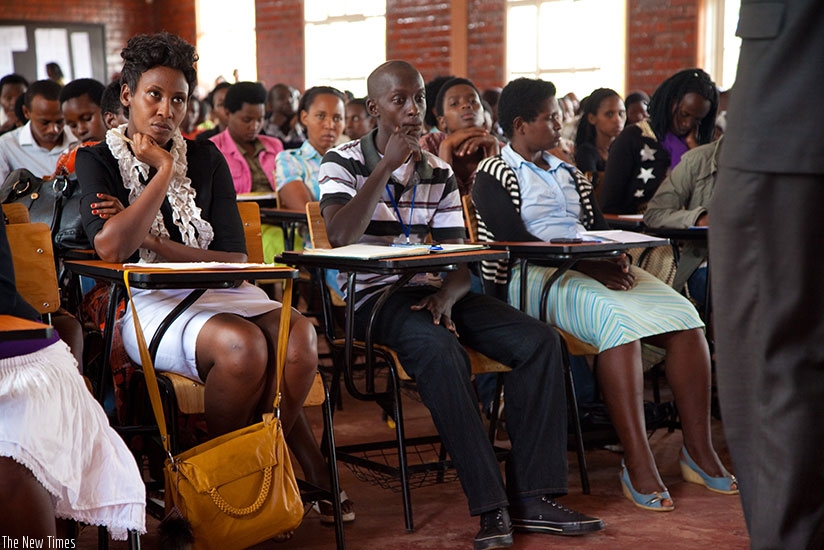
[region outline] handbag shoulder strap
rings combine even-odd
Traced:
[[[129,277],[131,270],[125,270],[123,275],[125,286],[131,302],[133,320],[140,357],[153,412],[159,429],[164,449],[171,459],[171,448],[156,375],[151,355],[148,348],[131,292]],[[280,387],[282,380],[286,358],[290,325],[290,306],[292,299],[292,279],[285,279],[281,315],[278,335],[277,360],[276,395],[274,405],[275,416],[279,418],[281,395]]]

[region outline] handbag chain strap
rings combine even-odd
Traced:
[[[255,513],[262,507],[266,500],[270,490],[272,478],[273,466],[269,466],[263,469],[263,477],[261,489],[257,498],[252,504],[246,507],[240,508],[235,507],[228,503],[218,492],[216,487],[210,488],[209,493],[212,500],[218,509],[229,516],[240,517]]]
[[[153,412],[157,423],[164,449],[170,459],[174,463],[160,393],[152,358],[148,348],[131,292],[129,277],[131,270],[125,270],[123,276],[128,295],[131,302],[133,320],[140,357]],[[279,420],[281,395],[280,387],[282,380],[288,345],[293,283],[292,279],[285,279],[284,286],[282,308],[278,334],[276,392],[274,404],[275,417]],[[262,504],[266,497],[263,490],[258,499]],[[249,507],[242,509],[234,509],[242,511],[256,505],[257,501]]]

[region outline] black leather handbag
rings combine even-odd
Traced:
[[[87,249],[92,248],[83,228],[80,212],[80,192],[78,182],[74,175],[68,176],[61,175],[49,180],[38,177],[26,169],[18,169],[11,172],[3,184],[2,189],[5,196],[3,203],[20,203],[25,205],[29,211],[31,221],[46,223],[51,229],[54,247],[57,252],[68,250]]]

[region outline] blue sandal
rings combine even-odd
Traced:
[[[675,510],[674,504],[666,506],[662,502],[666,500],[672,500],[668,491],[659,492],[655,492],[648,494],[643,494],[636,491],[632,485],[628,471],[622,459],[622,470],[619,477],[621,482],[624,495],[638,507],[647,510],[659,512],[667,512]]]
[[[739,495],[738,484],[734,475],[723,476],[719,477],[712,477],[705,473],[692,459],[684,446],[682,449],[682,454],[683,458],[679,458],[679,462],[682,476],[685,481],[705,486],[711,491],[718,493],[730,495]]]

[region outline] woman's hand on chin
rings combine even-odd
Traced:
[[[132,137],[132,151],[137,159],[160,171],[164,165],[171,167],[173,164],[173,158],[170,152],[159,146],[152,137],[146,134],[136,133]]]

